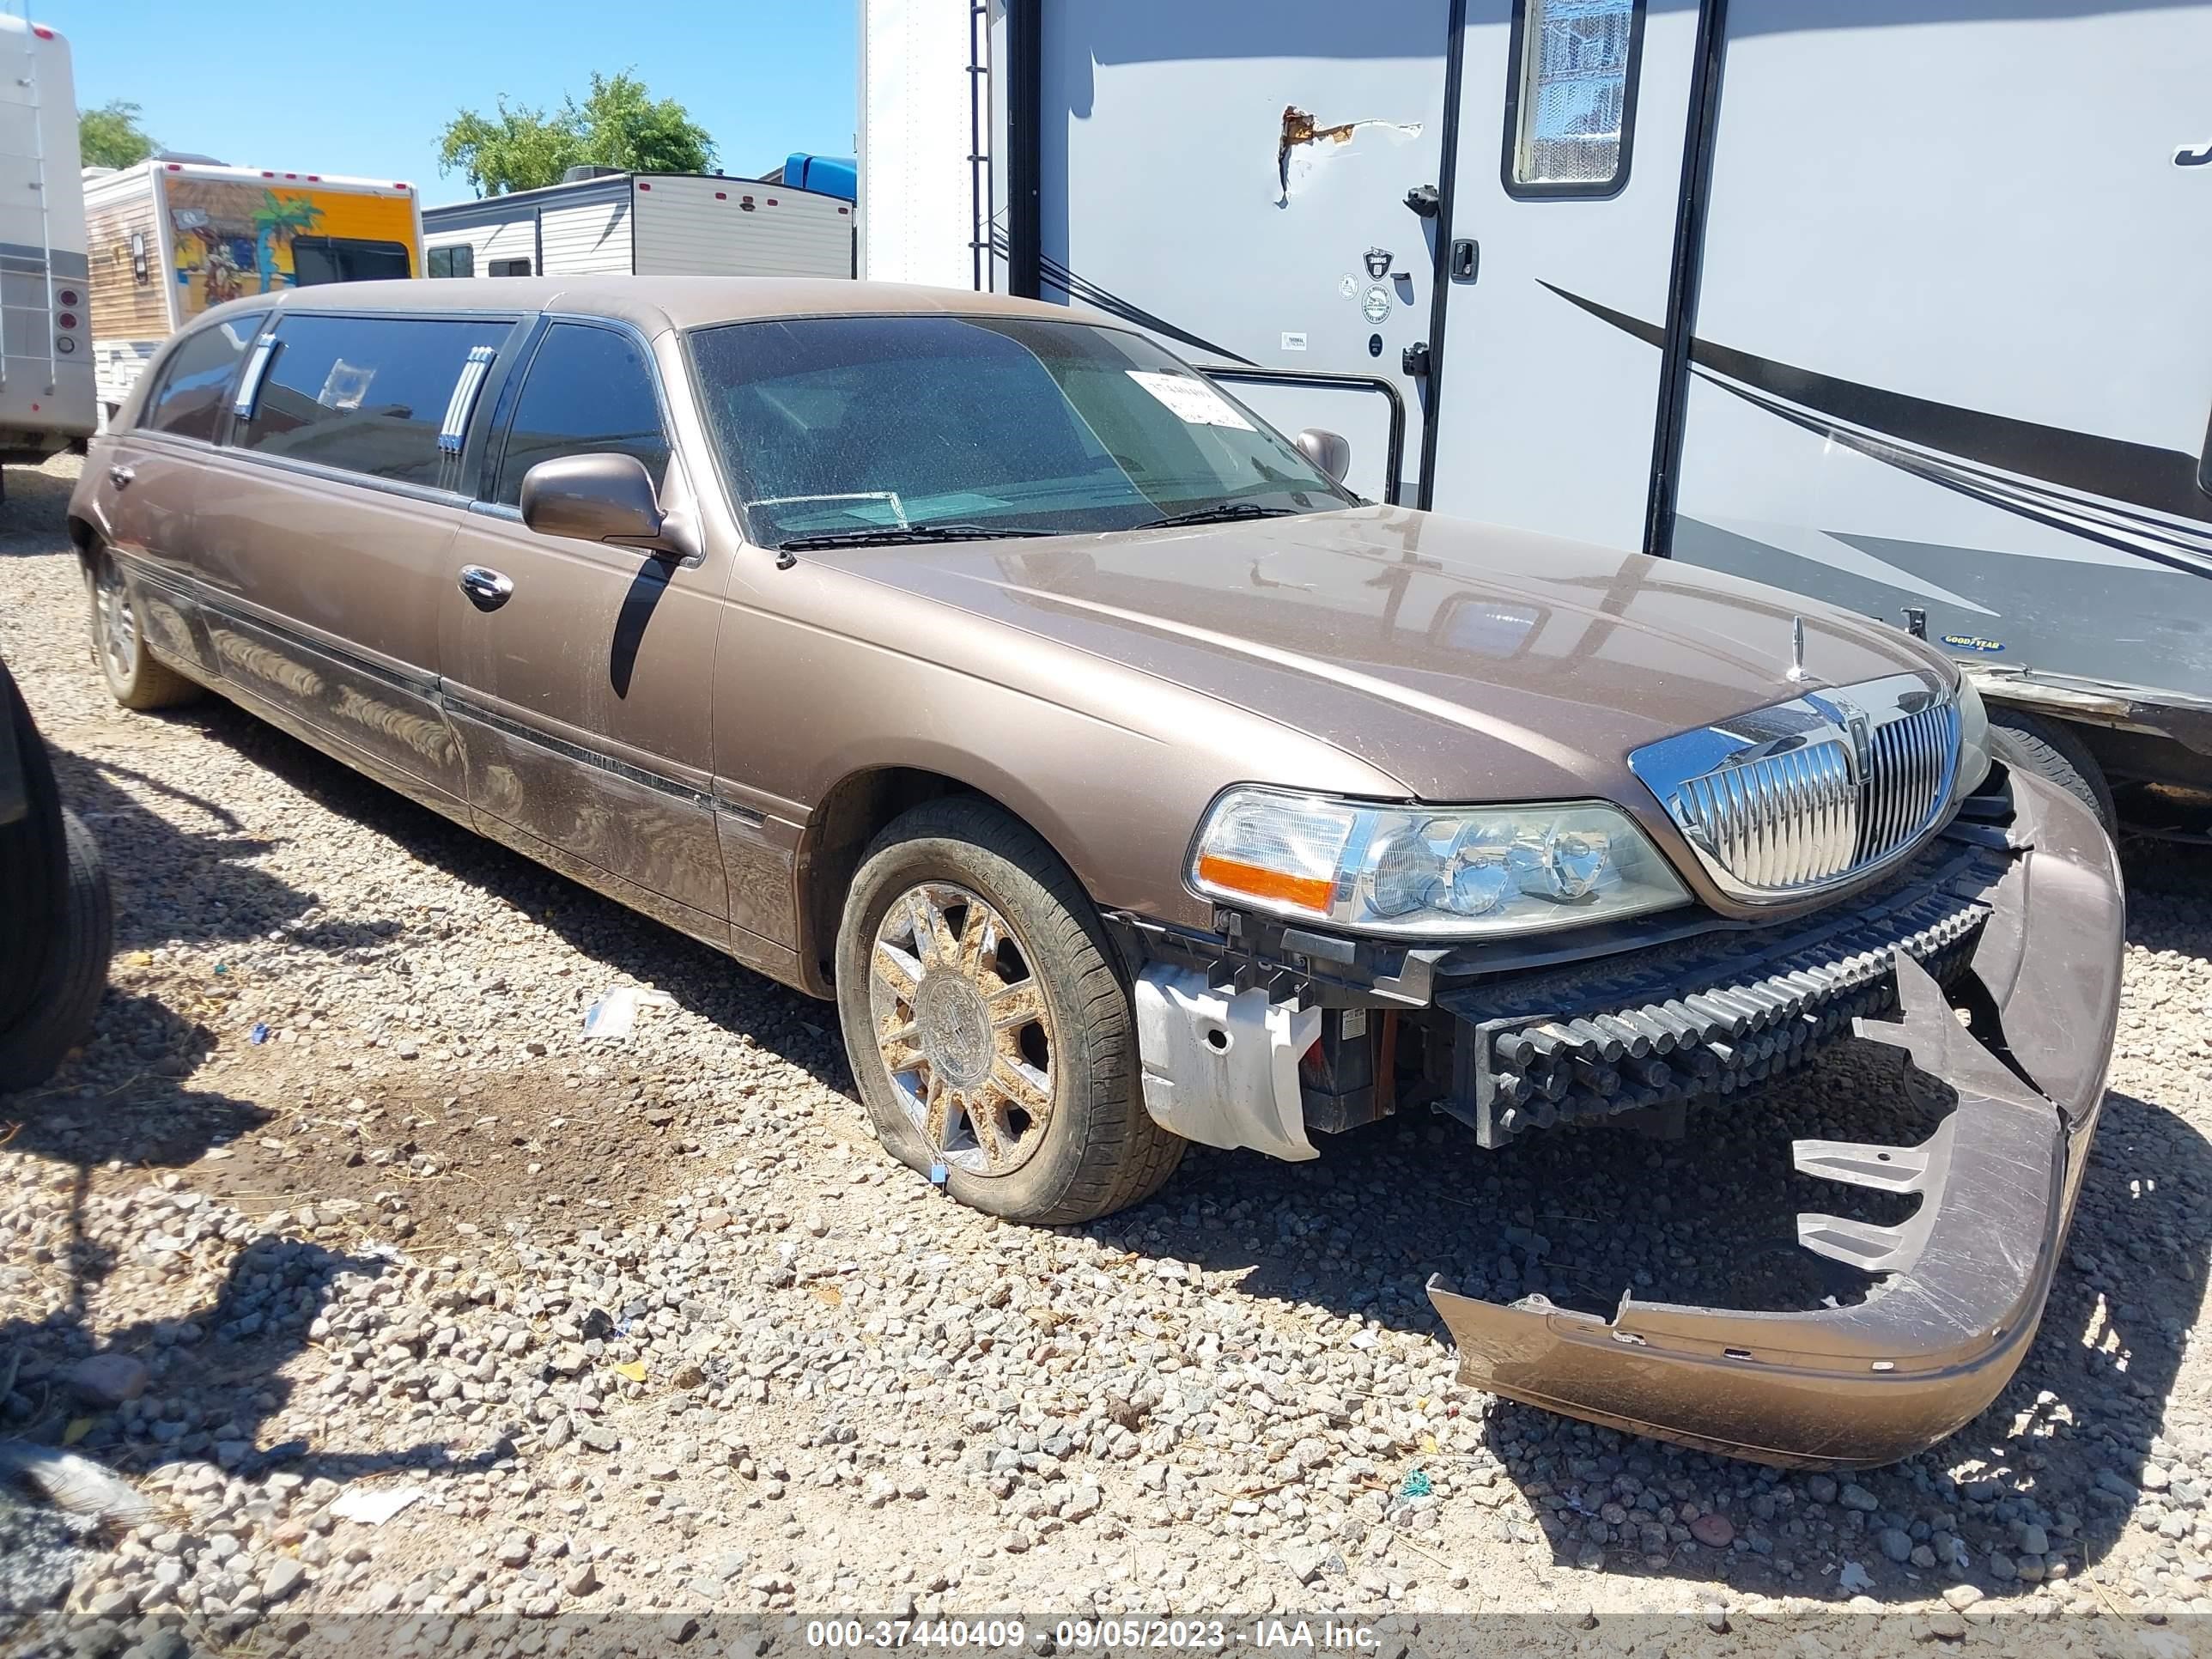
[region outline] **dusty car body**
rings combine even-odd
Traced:
[[[171,345],[94,453],[70,510],[111,686],[142,708],[210,687],[429,805],[838,1006],[859,1090],[886,1148],[969,1203],[1024,1221],[1085,1221],[1156,1190],[1189,1141],[1310,1158],[1328,1137],[1408,1109],[1451,1115],[1484,1151],[1569,1124],[1660,1119],[1775,1078],[1854,1031],[1900,1045],[1958,1103],[1923,1147],[1800,1143],[1801,1169],[1922,1199],[1901,1226],[1806,1215],[1802,1243],[1868,1275],[1860,1302],[1782,1315],[1625,1302],[1610,1321],[1530,1301],[1504,1308],[1431,1289],[1472,1383],[1560,1410],[1775,1462],[1883,1462],[1942,1437],[1984,1406],[2017,1364],[2047,1294],[2094,1122],[2116,1017],[2122,908],[2112,848],[2087,808],[2008,750],[1954,668],[1900,631],[1711,572],[1357,501],[1337,485],[1341,440],[1281,437],[1140,335],[1023,301],[869,285],[630,279],[313,289],[226,308]]]

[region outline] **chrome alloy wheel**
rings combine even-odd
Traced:
[[[878,928],[871,960],[870,1000],[878,1051],[906,1115],[939,1163],[979,1176],[1004,1176],[1027,1163],[1044,1139],[1053,1109],[1058,1040],[1042,988],[1009,924],[986,900],[956,884],[931,882],[908,889],[892,902]]]
[[[100,644],[110,675],[119,683],[128,684],[135,659],[137,629],[134,613],[120,567],[112,557],[100,556],[95,574],[95,600],[100,624]]]

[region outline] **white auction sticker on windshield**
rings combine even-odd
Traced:
[[[1255,429],[1249,421],[1209,385],[1191,377],[1162,371],[1125,370],[1130,378],[1186,423],[1227,428],[1250,431]]]

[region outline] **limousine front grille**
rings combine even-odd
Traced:
[[[1887,864],[1917,845],[1936,827],[1948,803],[1958,766],[1960,726],[1956,698],[1913,675],[1901,675],[1812,694],[1644,746],[1631,754],[1630,767],[1656,795],[1722,890],[1741,898],[1788,898],[1817,891]]]

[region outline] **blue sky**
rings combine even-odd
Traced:
[[[856,62],[854,0],[298,0],[281,7],[231,13],[182,0],[33,0],[33,15],[70,40],[80,107],[122,98],[143,105],[145,126],[167,148],[205,153],[233,164],[410,180],[429,206],[469,196],[465,179],[437,173],[436,135],[461,106],[490,108],[495,96],[550,109],[571,89],[581,97],[591,71],[635,71],[657,95],[678,98],[718,141],[724,171],[756,175],[796,150],[849,155],[854,145]]]

